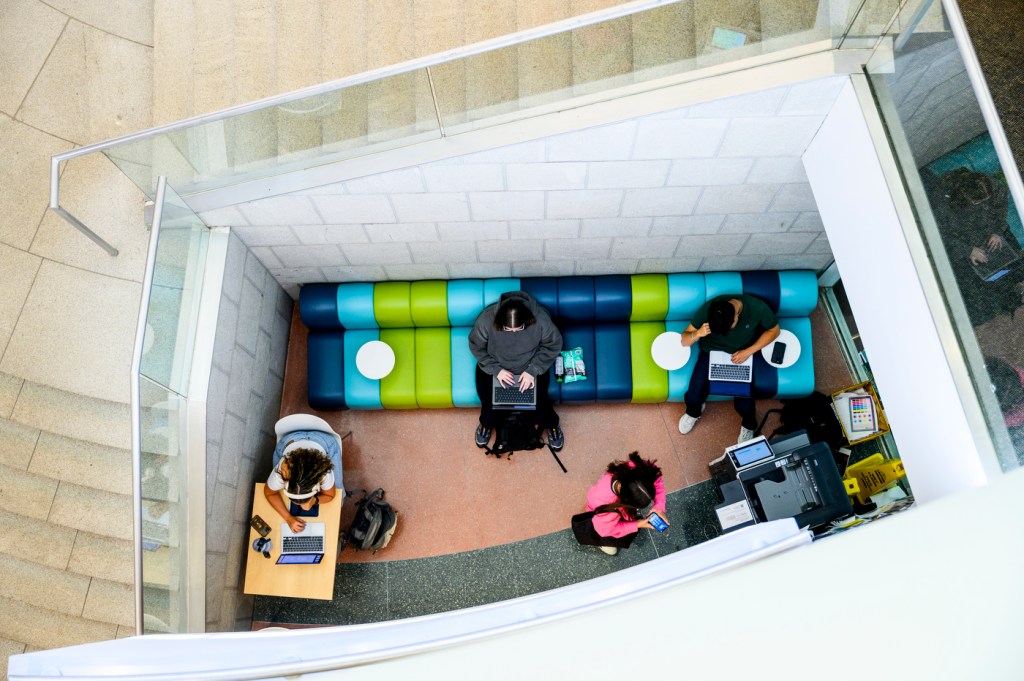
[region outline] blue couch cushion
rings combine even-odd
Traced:
[[[355,359],[359,349],[367,342],[380,339],[380,331],[376,329],[350,330],[344,333],[344,380],[346,401],[350,409],[382,409],[380,381],[367,378],[357,369]]]
[[[594,277],[594,320],[600,322],[620,322],[629,320],[632,310],[632,285],[629,275],[605,275]]]
[[[455,407],[480,407],[479,397],[476,391],[475,376],[477,360],[470,350],[468,340],[472,327],[466,326],[451,328],[451,364],[452,400]]]
[[[309,335],[307,345],[308,400],[312,408],[321,410],[347,409],[344,375],[344,331],[326,331]]]
[[[469,279],[465,280],[453,280],[448,282],[447,295],[448,315],[450,324],[454,327],[472,326],[480,313],[484,309],[483,281],[479,279]]]
[[[594,278],[590,276],[581,276],[579,277],[563,277],[558,279],[558,298],[559,320],[570,323],[593,323],[595,311],[594,286]]]
[[[337,284],[309,284],[301,287],[300,292],[300,316],[303,323],[307,328],[318,330],[339,328],[339,321],[337,311]]]
[[[595,350],[594,359],[589,360],[588,367],[596,367],[597,399],[601,401],[630,401],[632,396],[632,369],[630,355],[631,349],[629,323],[599,324],[594,325]]]
[[[777,314],[780,307],[780,289],[778,273],[773,271],[754,271],[740,273],[744,294],[751,295],[765,302]]]
[[[558,305],[558,280],[553,277],[536,277],[534,278],[523,278],[521,281],[522,290],[530,295],[542,306],[546,309],[552,318],[556,318],[559,316]]]

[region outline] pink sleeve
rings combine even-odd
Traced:
[[[655,480],[654,486],[655,488],[655,498],[653,506],[654,510],[662,512],[666,511],[666,497],[665,488],[662,475]]]
[[[625,521],[617,511],[596,514],[593,518],[593,524],[596,531],[599,535],[606,537],[622,537],[638,531],[638,525],[636,521]]]

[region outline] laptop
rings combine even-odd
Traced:
[[[498,380],[496,376],[492,377],[492,404],[494,409],[517,410],[536,410],[536,386],[524,391],[520,391],[518,383],[520,374],[515,374],[512,387],[503,386]]]
[[[318,564],[322,561],[324,553],[325,533],[326,524],[321,522],[308,522],[302,531],[298,533],[292,532],[287,523],[281,523],[282,546],[280,555],[276,564]]]
[[[711,384],[710,389],[711,394],[717,395],[749,397],[751,393],[751,384],[753,372],[753,355],[741,364],[734,364],[731,359],[731,353],[720,351],[710,351],[709,356],[708,378]]]
[[[1005,244],[1001,249],[988,253],[988,262],[972,264],[974,271],[983,281],[994,282],[1009,273],[1019,265],[1020,253],[1017,249]]]

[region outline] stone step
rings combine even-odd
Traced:
[[[117,539],[132,540],[133,532],[133,513],[131,496],[124,494],[118,494],[61,481],[57,487],[47,519],[51,523]]]
[[[43,520],[0,509],[0,554],[13,555],[53,569],[67,569],[74,553],[78,533],[75,529],[52,524]]]
[[[134,591],[131,585],[96,577],[89,577],[58,569],[43,566],[38,563],[9,555],[0,555],[0,598],[10,599],[33,607],[44,608],[66,615],[127,627],[134,626]]]
[[[72,393],[0,373],[0,416],[29,427],[67,437],[116,448],[130,449],[131,441],[130,408],[128,404],[103,400]],[[5,411],[4,406],[9,403],[11,407]]]
[[[38,438],[28,471],[35,474],[78,484],[84,487],[125,495],[132,494],[132,458],[129,450],[74,439],[43,431]]]
[[[22,643],[32,650],[56,648],[112,639],[117,635],[119,625],[66,614],[50,608],[31,605],[12,598],[0,596],[0,638]]]

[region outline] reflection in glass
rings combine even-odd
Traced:
[[[912,35],[895,36],[900,27],[893,26],[896,54],[880,52],[869,68],[872,84],[896,147],[904,173],[922,189],[927,205],[917,207],[919,213],[934,219],[935,233],[923,230],[955,320],[964,319],[956,328],[968,347],[979,347],[984,359],[972,360],[970,367],[1004,471],[1017,467],[1024,459],[1024,417],[1020,368],[1024,366],[1024,332],[1018,322],[1024,289],[1024,230],[957,44],[943,21],[941,3],[916,14]]]
[[[185,429],[186,399],[143,377],[140,382],[140,415],[142,451],[141,460],[143,613],[144,633],[177,632],[183,630],[180,604],[184,596],[181,583],[180,544],[181,505],[180,492],[186,455]]]
[[[186,395],[197,323],[209,230],[168,185],[166,191],[153,274],[153,281],[147,319],[147,326],[140,372],[154,381],[182,395]]]

